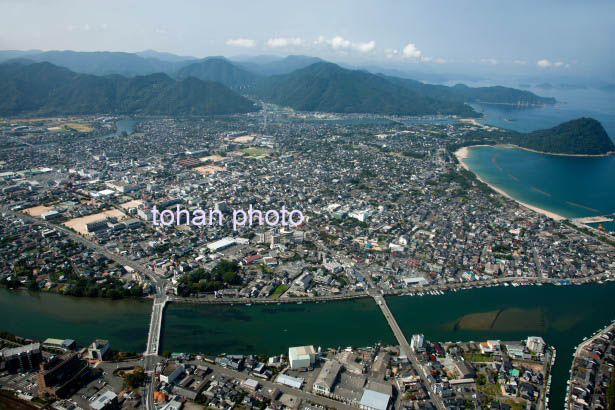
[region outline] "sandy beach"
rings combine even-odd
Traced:
[[[550,155],[568,157],[594,158],[608,157],[615,154],[615,152],[613,151],[603,154],[594,154],[596,155],[588,154],[569,154],[561,153],[545,152],[523,147],[517,145],[511,144],[497,144],[496,147],[503,148],[509,148],[518,149],[539,154]]]
[[[521,201],[514,198],[504,191],[490,184],[475,174],[477,179],[489,186],[490,188],[509,199],[513,200],[518,203],[522,206],[533,211],[540,213],[548,217],[558,221],[566,219],[564,216],[555,213],[526,203]],[[480,147],[479,146],[463,147],[456,151],[454,154],[463,168],[471,172],[470,168],[467,165],[464,161],[464,159],[467,159],[469,155],[469,149],[473,147]]]

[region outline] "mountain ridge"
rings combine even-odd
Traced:
[[[76,73],[68,69],[45,62],[26,65],[16,63],[0,64],[0,94],[6,96],[0,103],[0,114],[5,115],[40,114],[83,114],[104,113],[127,114],[188,115],[211,115],[252,112],[257,110],[252,102],[221,84],[214,82],[206,82],[190,77],[177,81],[163,73],[128,78],[119,75],[101,76]]]

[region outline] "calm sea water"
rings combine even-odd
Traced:
[[[540,107],[525,107],[521,108],[507,105],[477,104],[471,105],[478,111],[487,116],[483,123],[491,125],[523,132],[528,132],[540,129],[546,129],[567,121],[581,117],[591,117],[599,120],[611,138],[615,140],[615,93],[602,91],[594,89],[566,90],[553,89],[547,90],[532,88],[528,90],[538,95],[556,98],[557,104]]]
[[[526,203],[569,217],[579,217],[609,214],[615,212],[615,156],[593,158],[556,156],[536,153],[518,149],[494,147],[474,147],[469,150],[469,157],[464,161],[470,168],[474,172],[487,182],[503,190],[512,196]]]

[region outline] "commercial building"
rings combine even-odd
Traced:
[[[411,348],[416,352],[422,351],[424,348],[424,335],[422,334],[416,334],[412,336],[411,341]]]
[[[46,393],[56,397],[64,397],[69,391],[71,386],[78,384],[82,376],[88,368],[87,363],[79,358],[78,354],[73,352],[69,352],[58,357],[54,357],[46,363],[41,363],[39,372],[37,374],[37,381],[39,388],[39,393]]]
[[[36,368],[42,362],[42,356],[39,343],[35,343],[13,348],[5,348],[0,351],[0,371],[6,370],[10,373],[25,372]]]
[[[87,357],[92,360],[103,360],[110,348],[109,342],[105,340],[101,340],[97,339],[88,347]]]
[[[359,407],[364,410],[387,410],[389,403],[390,399],[389,395],[372,390],[366,389],[363,394],[360,402]]]
[[[184,364],[180,364],[172,363],[167,366],[160,375],[160,381],[168,384],[172,384],[185,370]]]
[[[313,346],[301,346],[299,347],[293,347],[289,348],[289,360],[291,369],[296,369],[307,368],[314,364],[315,360],[315,351]]]
[[[224,238],[219,240],[208,244],[207,247],[211,252],[217,252],[232,246],[235,245],[236,242],[233,238],[227,237]]]
[[[283,374],[279,374],[276,379],[276,382],[293,388],[300,389],[303,384],[304,380],[303,378],[297,378]]]
[[[253,392],[257,391],[260,385],[258,381],[249,378],[241,382],[241,387],[249,391]]]
[[[118,399],[116,394],[111,391],[107,391],[102,394],[93,401],[90,406],[92,410],[115,410],[119,409]]]
[[[542,337],[535,336],[531,336],[527,338],[526,343],[527,348],[532,351],[536,353],[541,354],[543,353],[546,346],[546,344]]]
[[[66,340],[60,339],[49,338],[44,340],[42,344],[45,348],[55,349],[67,351],[72,350],[76,347],[76,342],[71,339],[64,339]]]
[[[327,396],[331,394],[332,390],[342,366],[340,363],[334,360],[330,360],[326,362],[318,375],[316,380],[313,385],[313,390],[315,393]]]

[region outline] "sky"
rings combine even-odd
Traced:
[[[270,1],[140,0],[0,0],[0,50],[28,49],[133,52],[149,49],[199,57],[218,55],[228,56],[305,54],[352,64],[370,64],[411,69],[452,70],[564,76],[595,76],[615,82],[615,0],[519,0],[511,1],[489,0],[385,0],[375,1],[353,0]]]

